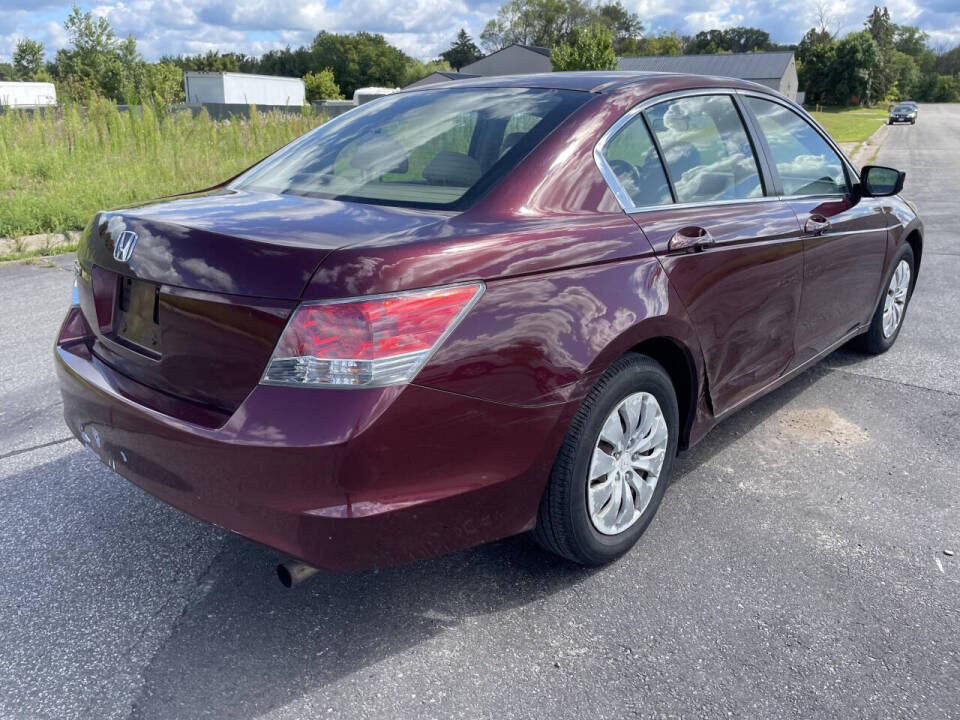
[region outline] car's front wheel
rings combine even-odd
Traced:
[[[679,417],[676,395],[669,376],[662,366],[647,356],[631,353],[621,358],[608,369],[590,392],[577,412],[556,459],[540,507],[534,537],[546,549],[581,564],[598,565],[611,561],[628,550],[646,529],[656,512],[668,484],[677,450]]]
[[[912,296],[915,273],[915,262],[911,246],[904,244],[900,249],[892,264],[892,269],[886,281],[885,292],[881,297],[867,332],[859,338],[857,344],[861,350],[870,354],[880,354],[892,347],[900,332],[908,305]]]

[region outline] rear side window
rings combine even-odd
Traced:
[[[777,103],[755,97],[748,96],[743,99],[754,114],[765,137],[781,180],[784,196],[798,196],[842,194],[847,193],[847,182],[841,159],[824,138],[805,120],[789,109]]]
[[[658,154],[642,117],[638,115],[625,125],[606,146],[603,152],[605,161],[617,178],[621,187],[629,197],[634,207],[643,207],[670,204],[672,200],[668,181]]]
[[[664,159],[679,203],[731,200],[761,197],[764,193],[755,155],[744,125],[730,95],[711,95],[686,97],[656,105],[645,112],[664,155]]]
[[[567,116],[591,97],[589,93],[549,89],[507,88],[452,88],[398,93],[364,105],[330,121],[248,171],[232,184],[233,188],[426,208],[463,208],[515,167],[525,155]]]

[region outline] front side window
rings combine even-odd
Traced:
[[[603,153],[605,161],[617,178],[621,187],[629,197],[634,207],[653,206],[672,203],[672,199],[668,182],[658,154],[642,117],[636,116],[621,129],[617,133],[604,149]]]
[[[549,89],[508,88],[456,88],[399,93],[362,106],[314,130],[241,176],[231,188],[427,208],[461,207],[514,168],[536,143],[591,96],[587,93]]]
[[[766,139],[783,186],[783,195],[788,196],[801,196],[842,194],[847,192],[847,182],[841,159],[824,138],[804,119],[789,109],[777,103],[748,95],[744,100],[755,116]]]
[[[646,111],[647,117],[659,143],[679,202],[705,202],[754,198],[764,194],[757,163],[748,135],[732,98],[728,95],[705,95],[682,98],[658,104]]]

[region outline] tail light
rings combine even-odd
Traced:
[[[261,381],[265,384],[321,387],[364,386],[383,386],[410,382],[442,342],[454,329],[483,293],[482,282],[342,300],[302,304],[294,312],[281,337]]]

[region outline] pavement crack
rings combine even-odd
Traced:
[[[156,661],[173,637],[179,624],[191,609],[205,598],[212,586],[210,580],[214,565],[224,550],[225,544],[221,535],[210,558],[193,577],[183,583],[182,587],[176,588],[168,598],[154,614],[154,620],[164,615],[164,611],[176,603],[178,598],[182,598],[182,605],[168,621],[166,632],[157,645],[148,654],[137,672],[140,681],[138,690],[127,708],[125,720],[134,720],[142,716],[143,707],[149,696],[149,675]],[[125,655],[130,658],[138,649],[143,647],[144,628],[126,650]],[[207,537],[207,528],[200,531],[190,546],[190,550],[201,546]]]
[[[911,383],[861,372],[854,372],[837,366],[827,365],[825,367],[830,371],[845,374],[851,376],[871,379],[902,386],[926,391],[953,397],[960,397],[960,393],[938,388],[933,388],[928,386]]]
[[[72,435],[66,437],[38,444],[32,446],[11,451],[0,455],[0,460],[26,453],[36,450],[64,443],[74,439]]]

